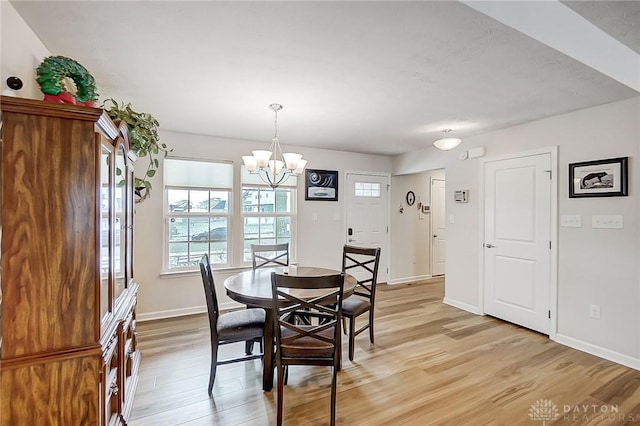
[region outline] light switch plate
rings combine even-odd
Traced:
[[[623,215],[592,215],[592,228],[611,229],[623,229]]]
[[[560,224],[561,227],[566,227],[581,228],[582,226],[581,219],[581,215],[561,215],[561,219]]]

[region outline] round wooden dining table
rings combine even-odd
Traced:
[[[292,266],[288,267],[268,267],[245,271],[227,278],[224,283],[227,294],[231,299],[251,307],[260,307],[265,309],[266,315],[264,337],[263,378],[263,391],[271,391],[273,386],[274,354],[274,312],[272,308],[272,298],[271,273],[286,274],[294,276],[325,276],[337,274],[341,271],[324,268],[300,266]],[[344,285],[344,298],[350,296],[354,291],[357,284],[356,278],[349,274],[345,274]],[[318,295],[317,291],[301,290],[297,296],[304,299],[305,297],[312,298]]]

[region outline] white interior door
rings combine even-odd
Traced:
[[[378,275],[378,282],[387,282],[387,268],[388,250],[387,246],[388,236],[388,176],[347,173],[346,218],[346,244],[363,247],[380,247],[381,251]]]
[[[431,276],[438,276],[445,274],[446,259],[445,255],[446,249],[445,188],[445,181],[440,179],[431,179],[431,237],[432,241],[431,250]]]
[[[485,194],[484,219],[484,310],[488,314],[542,333],[549,334],[551,262],[551,154],[540,154],[484,163],[484,190]]]

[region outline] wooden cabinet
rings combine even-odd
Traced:
[[[1,208],[1,249],[0,426],[35,425],[110,425],[127,423],[137,382],[140,353],[137,348],[135,310],[138,286],[133,277],[133,155],[129,150],[126,125],[115,125],[101,109],[58,104],[3,96],[0,105],[2,115]]]

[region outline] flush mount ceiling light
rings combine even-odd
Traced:
[[[268,107],[275,112],[275,120],[274,124],[275,132],[270,146],[268,150],[254,150],[251,156],[242,156],[243,161],[245,166],[250,173],[258,174],[264,182],[274,189],[284,182],[292,175],[296,176],[302,173],[307,163],[307,160],[302,159],[302,155],[295,153],[283,153],[279,141],[277,134],[277,113],[284,107],[279,104],[272,104]]]
[[[446,151],[456,148],[463,141],[458,138],[449,137],[448,134],[453,130],[449,129],[443,129],[444,137],[433,142],[433,145],[437,148],[441,150]]]

